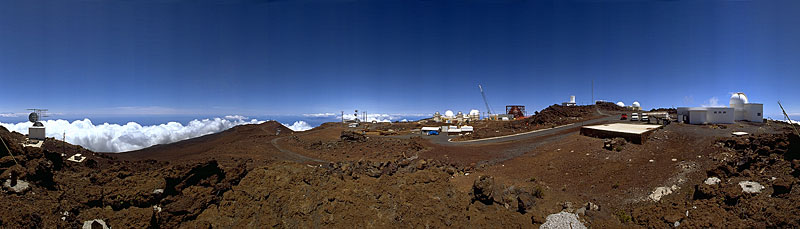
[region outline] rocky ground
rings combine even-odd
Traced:
[[[713,165],[706,169],[704,180],[688,187],[686,191],[653,205],[636,206],[630,212],[631,222],[640,225],[661,225],[666,226],[683,225],[689,227],[722,228],[800,228],[800,178],[800,138],[793,134],[775,134],[741,138],[731,138],[719,140],[715,146],[719,148],[719,153],[712,155]]]
[[[413,155],[425,148],[422,144],[423,140],[418,137],[409,139],[386,138],[362,134],[361,131],[351,130],[339,131],[340,138],[331,140],[314,136],[302,136],[294,135],[282,141],[289,149],[301,152],[305,152],[312,157],[324,159],[329,161],[346,160],[383,160],[404,155]]]
[[[51,228],[80,227],[96,219],[113,228],[350,227],[537,227],[542,226],[605,227],[800,227],[800,138],[792,134],[787,124],[768,122],[763,124],[743,123],[707,126],[674,124],[657,131],[642,145],[569,134],[508,156],[489,153],[538,141],[534,139],[508,143],[461,147],[435,146],[425,140],[359,135],[338,125],[324,126],[308,132],[277,131],[281,126],[271,123],[243,126],[198,140],[160,146],[130,154],[116,155],[99,154],[50,138],[42,148],[22,147],[23,135],[0,128],[0,135],[14,156],[0,147],[0,181],[3,185],[0,201],[0,228]],[[89,157],[82,163],[67,161],[66,156],[79,152]],[[750,132],[750,136],[732,137],[732,131]],[[489,163],[476,163],[493,157],[502,158]],[[322,158],[325,162],[303,159]]]
[[[393,227],[399,225],[412,225],[418,227],[434,227],[482,225],[486,227],[500,225],[519,227],[531,224],[531,211],[537,199],[536,187],[507,187],[488,178],[477,181],[474,193],[457,191],[449,180],[456,176],[464,176],[464,170],[454,166],[416,157],[402,158],[380,162],[346,161],[314,166],[291,162],[268,161],[264,165],[248,169],[246,161],[239,162],[237,166],[223,166],[215,160],[186,163],[172,163],[150,160],[133,162],[113,160],[88,153],[89,161],[78,163],[66,161],[57,153],[44,149],[29,147],[11,147],[15,158],[5,154],[0,163],[3,180],[7,183],[0,200],[0,226],[12,228],[53,228],[80,227],[86,222],[100,218],[108,226],[119,228],[156,228],[257,227],[316,227],[323,226],[346,227]],[[366,213],[376,217],[364,217]]]

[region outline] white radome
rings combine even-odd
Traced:
[[[621,107],[624,107],[626,105],[622,102],[618,102],[615,104]]]
[[[475,109],[472,109],[469,113],[469,115],[478,115],[480,114],[479,110]]]
[[[636,101],[632,103],[632,106],[635,107],[641,107],[640,103],[637,101]]]
[[[732,95],[730,99],[730,106],[733,107],[740,105],[746,104],[748,103],[748,99],[746,95],[742,92],[737,92]]]
[[[453,111],[452,110],[448,110],[445,112],[445,116],[448,117],[453,117],[454,115]]]

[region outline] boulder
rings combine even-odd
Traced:
[[[341,132],[340,138],[342,141],[351,142],[363,142],[367,139],[365,135],[364,134],[353,131],[346,130]]]
[[[598,205],[591,202],[588,202],[586,205],[586,210],[597,211],[599,211],[600,207]]]
[[[715,185],[720,183],[720,178],[716,177],[709,177],[703,182],[707,185]]]
[[[657,202],[663,197],[672,193],[673,191],[678,189],[679,188],[675,185],[670,186],[672,187],[657,187],[648,197],[652,200],[656,202]]]
[[[495,185],[493,177],[489,176],[480,176],[479,179],[475,180],[472,188],[473,200],[476,200],[488,205],[492,203],[494,194]]]
[[[531,210],[535,204],[536,201],[534,196],[529,192],[522,191],[517,195],[518,211],[518,212],[523,213],[523,214]]]
[[[622,151],[623,147],[627,142],[624,138],[620,138],[618,137],[619,138],[609,139],[605,139],[603,148],[607,150]]]

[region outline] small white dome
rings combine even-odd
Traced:
[[[439,115],[441,114],[437,111],[436,113],[435,111],[435,115]]]
[[[453,117],[454,115],[453,111],[449,110],[448,109],[445,113],[445,116],[448,117]]]
[[[748,103],[748,99],[744,93],[742,92],[737,92],[732,95],[730,99],[730,106],[733,107],[736,105],[742,105]]]
[[[624,107],[626,105],[622,102],[618,102],[615,104],[621,107]]]
[[[641,107],[640,103],[637,101],[636,101],[632,103],[632,106],[635,107]]]
[[[475,109],[472,109],[469,113],[469,115],[480,115],[480,114],[479,110]]]

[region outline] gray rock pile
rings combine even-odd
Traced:
[[[540,226],[540,229],[583,229],[588,228],[584,225],[578,220],[578,216],[575,214],[567,212],[559,212],[559,213],[548,215],[546,219],[545,223]]]

